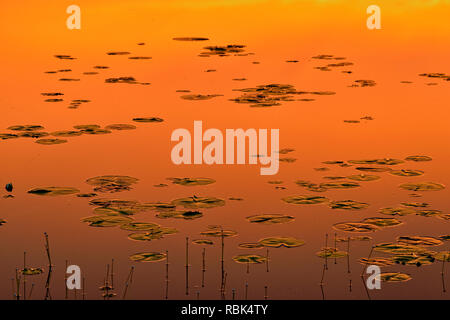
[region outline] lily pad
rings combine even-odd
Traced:
[[[344,200],[340,201],[334,201],[330,202],[329,206],[333,209],[352,210],[359,210],[367,208],[370,205],[367,203],[359,202],[351,200]]]
[[[15,125],[7,128],[8,130],[19,131],[26,131],[28,132],[33,131],[37,131],[44,130],[44,127],[40,125]]]
[[[236,231],[228,230],[221,230],[220,228],[212,227],[211,230],[204,231],[200,233],[202,236],[221,237],[233,237],[237,235],[237,233]]]
[[[112,125],[108,125],[104,128],[107,130],[119,130],[117,131],[126,130],[131,130],[136,129],[136,126],[128,124],[110,124]]]
[[[349,179],[359,181],[372,181],[380,179],[380,177],[375,175],[372,175],[361,174],[357,175],[353,175],[346,177]]]
[[[305,244],[306,243],[302,240],[297,239],[292,237],[268,237],[270,238],[265,238],[258,241],[260,244],[266,247],[277,247],[275,248],[284,247],[289,248],[301,246]]]
[[[416,215],[427,217],[434,216],[438,216],[442,214],[442,211],[440,210],[429,209],[427,210],[420,210],[416,212]]]
[[[28,193],[37,195],[46,196],[53,196],[66,195],[78,193],[81,192],[77,189],[72,187],[44,187],[40,188],[35,188],[28,191]]]
[[[355,222],[341,222],[343,223],[338,223],[333,225],[333,228],[340,231],[349,232],[356,232],[360,233],[367,232],[374,232],[380,229],[379,228],[379,227],[371,223]]]
[[[394,165],[402,163],[404,163],[404,161],[403,160],[387,158],[383,158],[385,159],[378,159],[358,160],[349,160],[348,162],[352,164],[367,164],[386,165]]]
[[[101,192],[118,192],[132,189],[131,188],[130,185],[137,183],[139,179],[127,176],[111,175],[107,175],[101,176],[91,178],[85,181],[87,184],[95,186],[94,191]]]
[[[427,161],[431,161],[432,159],[431,157],[422,155],[417,155],[413,156],[409,156],[404,159],[408,161],[422,162]]]
[[[358,183],[354,182],[349,182],[343,181],[345,182],[337,182],[321,183],[320,186],[321,188],[330,189],[348,189],[357,187],[361,186]]]
[[[441,245],[444,243],[440,240],[432,237],[414,236],[400,236],[396,238],[399,243],[404,243],[412,245],[425,246],[436,246]]]
[[[285,223],[294,220],[293,216],[278,214],[264,214],[260,215],[255,215],[246,217],[247,220],[252,223],[269,224]]]
[[[202,245],[213,245],[214,243],[213,241],[206,239],[196,239],[192,241],[193,244]]]
[[[38,268],[28,267],[29,268],[25,268],[20,271],[22,275],[30,276],[31,275],[38,275],[43,273],[43,269],[42,268]]]
[[[183,206],[183,207],[191,209],[208,208],[218,207],[223,206],[225,205],[225,201],[221,199],[213,197],[198,197],[194,195],[195,196],[184,198],[176,199],[172,201],[172,204],[177,205]]]
[[[206,185],[216,182],[216,180],[209,178],[166,178],[171,181],[172,181],[172,183],[185,186],[189,186]]]
[[[403,202],[400,204],[407,207],[424,208],[429,206],[429,204],[427,203],[411,202],[412,203],[407,202]]]
[[[130,255],[130,260],[140,262],[155,262],[162,261],[166,259],[166,255],[165,253],[151,252],[144,252],[140,253],[137,253],[131,256]]]
[[[15,134],[5,133],[0,133],[0,139],[2,140],[6,140],[10,139],[19,138],[19,135]]]
[[[120,229],[131,231],[151,231],[156,230],[160,228],[160,225],[154,223],[136,222],[127,222],[129,223],[122,224],[120,227]]]
[[[322,251],[317,252],[316,255],[321,258],[340,258],[344,257],[348,255],[348,253],[344,251],[340,251],[336,248],[329,247],[325,247],[320,250]]]
[[[81,131],[71,130],[67,130],[63,131],[56,131],[49,134],[55,136],[60,137],[68,137],[79,136],[83,134]]]
[[[395,263],[389,258],[375,257],[373,258],[368,258],[370,259],[365,258],[361,258],[357,261],[360,263],[364,265],[376,265],[381,267],[383,266],[387,266],[392,265]]]
[[[409,170],[404,169],[400,170],[395,170],[389,171],[390,174],[400,176],[408,177],[415,176],[419,176],[424,174],[424,171],[418,170]]]
[[[67,140],[63,139],[39,139],[35,141],[36,143],[44,145],[53,145],[67,143]]]
[[[367,218],[362,221],[364,223],[368,223],[373,224],[379,227],[387,227],[396,226],[401,224],[404,223],[394,218],[393,218],[373,217],[371,218]]]
[[[412,279],[410,275],[401,273],[381,273],[380,276],[381,281],[388,282],[404,282],[408,281]]]
[[[258,243],[252,243],[249,242],[245,243],[240,243],[238,246],[239,248],[244,249],[259,249],[264,247],[262,244]]]
[[[89,226],[94,227],[114,227],[127,223],[128,223],[133,220],[132,219],[128,217],[122,216],[108,216],[104,215],[106,216],[93,216],[84,218],[80,221],[87,223],[88,223]]]
[[[139,117],[131,119],[136,122],[143,123],[159,122],[163,122],[164,120],[162,118],[154,117]]]
[[[405,253],[407,254],[402,254],[396,255],[392,257],[392,261],[397,264],[408,265],[415,265],[419,267],[423,265],[428,265],[432,264],[435,260],[435,258],[432,254],[428,253]]]
[[[407,190],[414,191],[438,191],[446,188],[442,184],[430,182],[423,182],[421,183],[408,183],[400,185],[400,188]]]
[[[371,172],[387,172],[393,169],[390,168],[382,167],[381,167],[356,167],[355,169],[360,171]]]
[[[238,255],[233,257],[233,260],[238,263],[245,264],[251,263],[252,264],[259,264],[264,262],[267,261],[267,258],[263,256],[259,255],[252,254],[248,254],[246,255]]]
[[[375,246],[374,249],[376,251],[394,254],[416,253],[426,252],[426,250],[425,249],[418,246],[410,245],[411,244],[397,243],[380,243]]]
[[[326,197],[316,196],[288,196],[290,197],[283,198],[281,199],[285,202],[292,204],[314,204],[323,203],[329,201]]]
[[[438,253],[434,255],[435,259],[439,260],[440,261],[450,262],[450,251],[441,251],[443,252],[438,252]]]
[[[396,215],[403,216],[411,214],[416,213],[416,211],[410,208],[398,207],[399,208],[387,207],[386,208],[382,208],[378,210],[379,213],[387,215]]]

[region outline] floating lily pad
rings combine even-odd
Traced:
[[[302,240],[297,239],[292,237],[268,237],[270,238],[265,238],[258,241],[260,244],[266,247],[277,247],[275,248],[284,247],[289,248],[301,246],[305,244],[306,243]]]
[[[120,229],[131,231],[151,231],[156,230],[160,228],[160,225],[154,223],[136,222],[127,222],[129,223],[122,224],[120,227]]]
[[[252,264],[259,264],[264,262],[268,259],[266,257],[258,255],[253,254],[250,254],[246,255],[238,255],[233,257],[233,260],[238,263],[245,264],[251,263]]]
[[[22,275],[30,276],[31,275],[38,275],[43,273],[43,269],[42,268],[38,268],[28,267],[29,268],[25,268],[20,271]]]
[[[397,215],[404,216],[410,214],[416,213],[416,211],[410,208],[398,207],[399,208],[387,207],[386,208],[382,208],[378,210],[379,213],[387,215]]]
[[[113,124],[106,126],[105,129],[110,130],[131,130],[136,129],[136,126],[128,124]]]
[[[412,203],[403,202],[400,204],[407,207],[424,208],[429,206],[429,204],[427,203],[411,202]]]
[[[449,241],[450,239],[450,235],[442,235],[437,238],[444,241]]]
[[[78,196],[76,197],[84,198],[88,198],[95,197],[98,195],[95,193],[81,193],[76,195]]]
[[[392,265],[395,263],[389,258],[376,257],[368,259],[366,258],[361,258],[357,261],[360,263],[364,265],[376,265],[381,267],[383,266],[387,266]]]
[[[35,141],[36,143],[44,145],[53,145],[67,143],[67,140],[63,139],[39,139]]]
[[[437,246],[442,244],[444,243],[440,240],[432,237],[414,236],[400,236],[396,238],[399,243],[404,243],[412,245],[425,246]]]
[[[426,253],[411,253],[399,254],[392,257],[392,261],[397,264],[408,265],[415,265],[419,267],[423,265],[428,265],[432,264],[435,260],[435,258],[432,254],[428,253],[424,252]]]
[[[154,117],[140,117],[136,118],[131,119],[136,122],[143,123],[159,122],[163,122],[164,120],[162,118]]]
[[[87,217],[82,219],[81,221],[87,223],[88,223],[89,226],[94,227],[114,227],[127,223],[128,223],[133,220],[132,219],[128,217],[122,216],[90,216],[92,217]]]
[[[341,182],[336,182],[322,183],[319,185],[321,188],[330,189],[348,189],[357,187],[361,186],[358,183],[354,182],[348,182],[345,181]]]
[[[21,132],[20,134],[19,132],[19,137],[32,138],[40,138],[50,135],[46,132]]]
[[[195,196],[184,198],[176,199],[172,201],[172,204],[177,205],[183,206],[183,207],[191,209],[208,208],[218,207],[223,206],[225,205],[225,201],[221,199],[213,197],[198,197],[194,195]]]
[[[202,245],[213,245],[214,243],[213,241],[206,239],[196,239],[192,241],[193,244]]]
[[[372,175],[361,174],[357,175],[354,175],[348,176],[348,179],[359,181],[372,181],[380,179],[380,177],[375,175]]]
[[[44,127],[39,125],[15,125],[7,128],[8,130],[19,131],[26,131],[28,132],[33,131],[37,131],[44,130]]]
[[[412,279],[410,275],[401,273],[381,273],[380,276],[381,281],[388,282],[404,282],[408,281]]]
[[[450,220],[450,215],[448,212],[447,214],[442,214],[436,216],[439,218],[445,220]]]
[[[376,251],[395,254],[417,253],[426,252],[426,250],[425,249],[418,246],[410,245],[411,244],[397,243],[380,243],[375,246],[374,249]]]
[[[418,170],[411,170],[404,169],[400,170],[395,170],[389,171],[390,174],[400,176],[408,177],[415,176],[419,176],[424,174],[424,171]]]
[[[367,203],[359,202],[351,200],[344,200],[340,201],[334,201],[330,202],[329,206],[333,209],[352,210],[359,210],[367,208],[370,205]]]
[[[84,134],[95,135],[110,134],[111,132],[110,130],[98,128],[94,128],[96,129],[81,129],[80,131]]]
[[[144,252],[140,253],[137,253],[131,256],[130,255],[130,260],[140,262],[155,262],[162,261],[166,259],[166,255],[165,253],[151,252]]]
[[[329,201],[326,197],[316,196],[288,196],[290,197],[283,198],[281,199],[285,202],[292,204],[314,204],[323,203]]]
[[[438,216],[442,214],[442,211],[440,210],[429,209],[427,210],[420,210],[416,212],[416,215],[427,217],[434,216]]]
[[[441,261],[450,262],[450,251],[441,251],[443,252],[438,252],[438,253],[434,255],[435,259]]]
[[[403,160],[387,158],[383,158],[385,159],[379,159],[359,160],[350,160],[347,162],[354,164],[367,164],[386,165],[394,165],[402,163],[404,163],[404,161]]]
[[[162,211],[156,215],[156,217],[161,218],[175,218],[189,220],[193,220],[199,218],[200,218],[204,215],[199,211]]]
[[[323,258],[340,258],[344,257],[348,255],[348,253],[344,251],[340,251],[336,248],[328,247],[324,247],[320,251],[316,253],[317,256]]]
[[[95,186],[94,191],[101,192],[118,192],[132,189],[130,186],[138,182],[139,179],[127,176],[113,175],[106,175],[104,176],[100,176],[91,178],[85,181],[87,184]]]
[[[199,94],[191,94],[187,95],[183,95],[179,97],[185,100],[208,100],[216,97],[223,96],[220,94],[205,94],[207,95]]]
[[[401,224],[404,223],[394,218],[387,218],[377,217],[373,217],[371,218],[365,218],[362,222],[364,223],[368,223],[373,224],[379,227],[385,227],[396,226]]]
[[[285,223],[294,220],[293,216],[278,214],[264,214],[260,215],[255,215],[246,217],[247,220],[252,223],[269,224]]]
[[[37,195],[48,196],[52,196],[67,195],[77,193],[79,193],[79,190],[75,188],[71,187],[43,187],[41,188],[35,188],[28,191],[28,193]]]
[[[98,125],[92,124],[89,124],[85,125],[77,125],[72,127],[79,130],[91,130],[100,129],[100,126]]]
[[[178,230],[174,228],[160,227],[162,228],[157,228],[148,232],[140,233],[133,233],[128,235],[128,238],[132,240],[139,241],[147,241],[156,240],[160,239],[164,237],[164,235],[173,234],[178,232]]]
[[[265,247],[262,244],[258,243],[251,243],[247,242],[249,243],[241,243],[237,246],[240,248],[245,249],[259,249]]]
[[[393,169],[382,167],[356,167],[355,169],[360,171],[371,172],[387,172]]]
[[[0,133],[0,139],[2,140],[6,140],[10,139],[19,138],[19,135],[15,134],[5,133]]]
[[[126,55],[130,54],[130,52],[120,51],[116,52],[108,52],[105,54],[110,55]]]
[[[431,161],[432,159],[431,157],[427,156],[419,155],[415,155],[417,156],[409,156],[404,159],[408,161],[422,162],[427,161]]]
[[[171,181],[172,181],[172,183],[181,185],[185,186],[189,186],[206,185],[216,182],[216,180],[209,178],[166,178]]]
[[[56,136],[59,137],[68,137],[79,136],[83,134],[81,131],[70,130],[66,130],[64,131],[58,131],[50,133],[50,135]]]
[[[438,191],[446,188],[442,184],[430,182],[423,182],[421,183],[408,183],[400,185],[400,188],[407,190],[416,191]]]
[[[351,232],[356,232],[360,233],[367,232],[374,232],[380,229],[379,228],[379,227],[371,223],[355,222],[341,222],[343,223],[338,223],[333,225],[333,228],[340,231]]]
[[[237,235],[237,232],[230,230],[221,230],[220,228],[212,227],[211,230],[204,231],[200,233],[201,235],[205,236],[218,237],[222,237],[223,234],[223,237],[233,237]]]
[[[180,41],[205,41],[209,40],[209,38],[203,37],[177,37],[173,38],[173,40]]]

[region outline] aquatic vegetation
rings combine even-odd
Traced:
[[[177,37],[173,38],[173,40],[180,41],[205,41],[209,40],[209,38],[203,37]]]
[[[333,228],[340,231],[349,232],[361,232],[359,233],[368,232],[374,232],[380,229],[379,227],[371,223],[357,222],[341,222],[343,223],[338,223],[333,225]]]
[[[127,222],[129,223],[125,223],[120,226],[120,229],[131,231],[151,231],[155,230],[160,229],[160,225],[154,223],[138,222]]]
[[[0,139],[2,140],[6,140],[10,139],[19,138],[19,135],[7,133],[0,133]]]
[[[2,219],[0,219],[0,226],[1,226],[7,222],[6,220]]]
[[[167,257],[165,253],[153,252],[143,252],[141,253],[137,253],[129,257],[131,261],[144,262],[156,262],[165,260],[166,258]]]
[[[237,235],[237,232],[230,230],[222,230],[219,228],[211,228],[210,230],[204,231],[200,233],[200,234],[204,236],[219,237],[233,237]]]
[[[294,217],[288,215],[276,214],[262,214],[260,215],[255,215],[246,217],[247,220],[252,223],[269,224],[285,223],[294,220]]]
[[[81,219],[82,222],[88,223],[89,226],[94,227],[115,227],[129,222],[133,220],[132,219],[128,217],[122,216],[112,216],[107,215],[103,216],[92,216]]]
[[[244,243],[240,243],[238,246],[239,248],[244,249],[259,249],[265,247],[262,244],[258,243],[253,243],[248,242]]]
[[[162,118],[154,117],[139,117],[131,119],[136,122],[143,123],[159,122],[163,122],[164,120]]]
[[[401,205],[408,207],[423,208],[427,207],[430,205],[427,203],[411,202],[402,202]]]
[[[355,160],[348,160],[348,163],[355,164],[364,164],[373,165],[371,164],[380,165],[396,165],[404,162],[403,160],[387,158],[383,158],[385,159],[375,159]]]
[[[43,196],[53,196],[66,195],[78,193],[81,192],[77,189],[72,187],[41,187],[39,188],[35,188],[28,191],[28,193]]]
[[[126,191],[131,189],[131,185],[136,184],[139,180],[139,179],[127,176],[111,175],[106,175],[104,176],[100,176],[91,178],[85,181],[87,184],[95,186],[94,191],[99,192],[111,192],[109,193],[117,192]]]
[[[268,237],[270,238],[265,238],[258,241],[260,244],[266,247],[276,247],[274,248],[284,247],[289,248],[301,246],[305,244],[306,243],[302,240],[297,239],[292,237]]]
[[[208,100],[217,97],[222,96],[224,95],[218,94],[209,94],[205,95],[199,94],[192,94],[188,95],[183,95],[179,97],[185,100]]]
[[[178,230],[174,228],[160,227],[161,228],[156,228],[152,230],[149,230],[149,232],[139,233],[133,233],[128,235],[129,240],[142,241],[146,241],[157,240],[163,238],[165,234],[166,235],[173,234],[178,232]]]
[[[283,198],[281,199],[285,202],[292,204],[317,204],[327,202],[329,201],[328,198],[319,196],[288,196],[290,197]]]
[[[83,132],[74,130],[66,130],[62,131],[56,131],[49,134],[58,137],[68,137],[79,136],[83,134]]]
[[[410,275],[402,273],[381,273],[380,276],[381,281],[388,282],[404,282],[408,281],[412,279]]]
[[[427,251],[423,248],[414,245],[402,243],[381,243],[374,246],[374,250],[376,251],[395,254],[421,253],[425,252]]]
[[[445,187],[445,186],[441,184],[432,182],[424,182],[420,183],[406,183],[399,186],[401,188],[406,190],[415,191],[438,191],[446,188]]]
[[[329,247],[325,247],[320,250],[322,251],[317,252],[316,255],[321,258],[340,258],[344,257],[348,255],[348,253],[344,251],[340,251],[336,248]]]
[[[183,207],[191,209],[210,208],[223,206],[225,205],[225,201],[221,199],[213,197],[198,197],[194,195],[195,196],[184,198],[176,199],[172,201],[172,204],[177,205],[183,206]]]
[[[156,216],[158,218],[163,218],[161,219],[170,218],[175,218],[179,219],[192,220],[197,219],[202,217],[204,215],[199,211],[170,211],[166,210],[168,211],[163,211],[158,213]]]
[[[104,128],[107,130],[131,130],[136,129],[136,126],[128,124],[110,124],[112,125],[108,125]]]
[[[360,171],[373,172],[387,172],[393,169],[382,167],[356,167],[355,169]]]
[[[416,211],[410,208],[398,207],[399,208],[385,207],[387,208],[382,208],[378,210],[379,213],[387,215],[397,215],[402,216],[416,213]]]
[[[47,136],[50,135],[46,132],[21,132],[20,134],[19,132],[19,137],[31,138],[35,138],[35,139]]]
[[[404,169],[400,170],[393,170],[388,172],[393,175],[408,177],[413,176],[419,176],[424,174],[424,171],[418,170],[407,170]]]
[[[54,55],[54,57],[62,60],[73,60],[77,58],[70,56],[72,55]]]
[[[122,51],[119,51],[115,52],[108,52],[105,54],[110,55],[126,55],[130,54],[130,52]]]
[[[372,175],[361,174],[357,175],[353,175],[346,177],[349,179],[359,181],[372,181],[380,179],[380,177],[376,175]]]
[[[15,125],[7,128],[8,130],[19,131],[28,131],[26,132],[33,131],[40,131],[45,129],[43,126],[39,125]]]
[[[412,244],[410,245],[429,246],[437,246],[442,244],[444,243],[440,240],[432,237],[414,236],[401,236],[397,237],[397,242],[401,243]]]
[[[366,218],[361,222],[366,223],[367,223],[375,225],[379,227],[387,227],[396,226],[402,224],[402,222],[394,218],[387,218],[377,217],[374,217],[370,218]]]
[[[88,198],[95,197],[98,195],[95,193],[80,193],[75,196],[82,198]]]
[[[409,156],[404,159],[407,161],[423,162],[426,161],[432,161],[432,158],[428,156],[418,155],[414,155],[416,156]]]
[[[216,55],[221,56],[227,56],[231,54],[235,54],[244,52],[245,45],[228,45],[224,46],[207,46],[203,48],[203,49],[207,50],[200,53],[199,56],[204,57],[208,57]]]
[[[342,182],[336,182],[322,183],[319,185],[321,188],[330,189],[346,189],[355,188],[360,186],[361,185],[355,182],[348,182],[344,181]]]
[[[67,140],[63,139],[39,139],[34,142],[36,143],[44,145],[53,145],[67,143]]]
[[[448,262],[450,262],[450,251],[440,251],[442,252],[437,252],[434,256],[436,260]]]
[[[393,265],[395,263],[389,258],[375,257],[373,258],[361,258],[357,261],[360,263],[364,265],[375,265],[380,266],[380,267]]]
[[[366,208],[370,205],[367,203],[359,202],[351,200],[343,200],[339,201],[330,201],[329,206],[333,209],[352,210],[361,210]]]
[[[214,243],[213,241],[206,239],[196,239],[192,240],[193,245],[194,244],[201,245],[213,245]]]
[[[264,262],[268,259],[266,257],[258,255],[252,254],[248,254],[244,255],[238,255],[233,257],[233,260],[238,263],[245,264],[251,263],[252,264],[259,264]]]
[[[209,178],[168,178],[166,179],[172,181],[173,184],[176,184],[186,186],[190,186],[207,185],[216,182],[216,180]]]
[[[30,276],[31,275],[38,275],[43,273],[44,272],[42,268],[37,268],[30,267],[20,270],[20,271],[22,275]]]
[[[429,209],[427,210],[420,210],[416,212],[416,215],[427,217],[434,216],[438,216],[442,214],[442,211],[438,210]]]

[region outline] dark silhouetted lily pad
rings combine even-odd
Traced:
[[[398,207],[399,208],[387,207],[386,208],[382,208],[378,210],[379,213],[387,215],[396,215],[403,216],[416,213],[416,211],[410,208]]]
[[[376,265],[381,267],[383,266],[387,266],[392,265],[395,263],[389,258],[376,257],[368,259],[366,258],[361,258],[357,261],[360,263],[364,265]]]
[[[114,227],[119,226],[126,223],[128,223],[133,220],[132,219],[128,217],[122,216],[108,216],[104,215],[106,216],[93,216],[84,218],[80,221],[87,223],[88,223],[89,226],[94,227]]]
[[[357,175],[354,175],[348,176],[348,179],[359,181],[372,181],[380,179],[380,177],[375,175],[372,175],[361,174]]]
[[[263,214],[259,215],[255,215],[246,217],[247,220],[252,223],[269,224],[285,223],[294,220],[293,216],[278,214]]]
[[[106,175],[104,176],[100,176],[91,178],[85,181],[87,184],[95,186],[94,191],[99,192],[118,192],[132,189],[130,186],[138,182],[139,179],[127,176],[111,175]]]
[[[319,196],[288,196],[290,197],[283,198],[281,199],[285,202],[292,204],[314,204],[323,203],[329,201],[328,198]]]
[[[35,188],[28,191],[28,193],[37,195],[48,196],[52,196],[67,195],[72,194],[79,193],[79,190],[75,188],[71,187],[43,187],[41,188]]]
[[[151,231],[156,230],[160,228],[160,225],[154,223],[138,222],[127,222],[129,223],[122,224],[120,227],[120,229],[131,231]]]
[[[210,208],[223,206],[225,205],[225,201],[221,199],[213,197],[198,197],[194,195],[195,196],[184,198],[176,199],[172,201],[173,204],[182,206],[186,208],[193,209],[206,208]]]
[[[144,252],[140,253],[137,253],[131,256],[130,255],[130,260],[140,262],[155,262],[162,261],[166,259],[166,255],[165,253],[151,252]]]
[[[438,191],[446,188],[442,184],[430,182],[423,182],[421,183],[408,183],[400,185],[400,188],[407,190],[414,191]]]
[[[106,126],[105,129],[110,130],[131,130],[136,129],[136,126],[128,124],[113,124]]]
[[[427,161],[431,161],[432,159],[431,157],[427,156],[419,155],[415,155],[417,156],[409,156],[404,159],[408,161],[422,162]]]
[[[424,172],[420,170],[411,170],[404,169],[400,170],[395,170],[389,171],[390,174],[400,176],[408,177],[415,176],[419,176],[424,174]]]
[[[258,241],[260,244],[266,247],[277,247],[275,248],[284,247],[289,248],[301,246],[305,244],[306,243],[302,240],[297,239],[292,237],[268,237],[270,238],[265,238]]]
[[[252,264],[259,264],[264,262],[268,259],[266,257],[258,255],[252,254],[249,254],[245,255],[238,255],[233,257],[233,260],[238,263],[245,264],[251,263]]]
[[[388,282],[404,282],[408,281],[412,279],[410,275],[402,273],[381,273],[380,276],[381,281]]]
[[[139,117],[131,119],[136,122],[143,123],[161,122],[165,121],[161,118],[155,117]]]
[[[44,145],[53,145],[67,143],[67,140],[63,139],[39,139],[34,142],[36,143]]]
[[[334,201],[330,202],[329,206],[333,209],[352,210],[359,210],[367,208],[370,205],[367,203],[359,202],[351,200],[344,200],[340,201]]]
[[[343,223],[338,223],[333,225],[333,228],[340,231],[349,232],[356,232],[360,233],[367,232],[374,232],[380,229],[379,228],[379,227],[371,223],[355,222],[341,222]]]
[[[166,178],[171,181],[172,181],[172,183],[185,186],[189,186],[206,185],[216,182],[214,179],[208,178]]]
[[[214,243],[213,241],[206,239],[196,239],[191,242],[198,245],[213,245]]]
[[[373,224],[379,227],[385,227],[396,226],[402,224],[402,222],[394,218],[373,217],[372,217],[370,218],[366,218],[361,222],[366,223],[368,223]]]
[[[322,251],[317,252],[316,255],[321,258],[340,258],[344,257],[348,255],[348,253],[344,251],[340,251],[336,248],[329,247],[325,247],[320,250]]]
[[[414,236],[400,236],[396,238],[399,243],[404,243],[412,245],[425,246],[437,246],[442,244],[444,243],[440,240],[432,237]]]

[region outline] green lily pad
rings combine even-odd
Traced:
[[[442,184],[430,182],[424,182],[422,183],[408,183],[400,185],[400,188],[407,190],[416,191],[438,191],[446,188]]]
[[[444,243],[440,240],[432,237],[414,236],[400,236],[396,238],[399,243],[404,243],[412,245],[425,246],[436,246],[441,245]]]
[[[306,243],[302,240],[297,239],[292,237],[268,237],[270,238],[265,238],[258,241],[260,244],[266,247],[277,247],[275,248],[284,247],[289,248],[301,246],[305,244]]]
[[[192,241],[193,244],[202,245],[213,245],[214,243],[213,241],[206,239],[196,239]]]
[[[39,139],[35,141],[36,143],[44,145],[53,145],[67,143],[67,140],[63,139]]]
[[[25,268],[20,271],[22,275],[30,276],[31,275],[38,275],[43,273],[43,269],[42,268],[38,268],[28,267],[29,268]]]
[[[288,215],[276,214],[263,214],[261,215],[255,215],[246,217],[247,220],[252,223],[269,224],[285,223],[294,220],[294,217]]]
[[[329,201],[326,197],[316,196],[288,196],[290,197],[283,198],[281,199],[285,202],[292,204],[314,204],[323,203]]]
[[[120,229],[131,231],[151,231],[156,230],[160,228],[160,225],[154,223],[136,222],[127,222],[129,223],[125,223],[120,226]]]
[[[365,218],[362,222],[364,223],[368,223],[373,224],[379,227],[385,227],[396,226],[401,224],[404,223],[394,218],[387,218],[377,217],[373,217],[371,218]]]
[[[238,263],[245,264],[251,263],[252,264],[259,264],[264,262],[267,261],[267,258],[263,256],[252,254],[249,254],[245,255],[238,255],[233,257],[233,260]]]
[[[381,281],[388,282],[404,282],[408,281],[412,279],[410,275],[401,273],[381,273],[380,276]]]
[[[354,175],[348,176],[348,179],[359,181],[372,181],[380,179],[380,177],[375,175],[372,175],[361,174],[357,175]]]
[[[412,209],[408,208],[400,207],[396,208],[389,207],[385,208],[382,208],[378,210],[379,213],[387,215],[395,215],[404,216],[410,214],[416,213],[416,211]]]
[[[333,225],[333,228],[340,231],[349,232],[356,232],[360,233],[367,232],[374,232],[380,229],[379,228],[379,227],[375,225],[370,223],[356,222],[341,222],[343,223],[338,223]]]
[[[221,199],[213,197],[198,197],[194,195],[195,196],[184,198],[176,199],[172,201],[172,204],[177,205],[183,206],[183,207],[191,209],[208,208],[218,207],[223,206],[225,205],[225,201]]]
[[[72,187],[44,187],[40,188],[35,188],[28,191],[28,193],[37,195],[46,196],[53,196],[66,195],[78,193],[81,192],[77,189]]]
[[[344,257],[348,255],[348,253],[344,251],[340,251],[336,248],[329,247],[325,247],[320,250],[322,251],[317,252],[316,255],[321,258],[340,258]]]
[[[101,176],[91,178],[85,181],[87,184],[95,186],[94,191],[101,192],[118,192],[122,191],[129,190],[131,185],[137,183],[139,179],[127,176],[111,175],[107,175]]]
[[[329,206],[333,209],[352,210],[359,210],[367,208],[369,204],[361,202],[359,202],[351,200],[344,200],[340,201],[334,201],[330,202]]]
[[[400,176],[408,177],[415,176],[419,176],[424,174],[424,171],[418,170],[412,170],[403,169],[399,170],[393,170],[389,171],[390,174]]]
[[[128,223],[133,220],[132,219],[128,217],[122,216],[92,216],[84,218],[80,221],[87,223],[88,223],[89,226],[94,227],[114,227],[127,223]]]
[[[420,162],[427,161],[431,161],[432,159],[431,157],[427,156],[419,155],[415,155],[417,156],[409,156],[405,158],[405,160],[410,161]]]
[[[166,259],[166,255],[165,253],[151,252],[144,252],[140,253],[137,253],[131,256],[130,255],[130,260],[140,262],[155,262],[162,261]]]
[[[166,179],[172,181],[172,183],[185,186],[189,186],[206,185],[216,182],[214,179],[208,178],[168,178]]]

